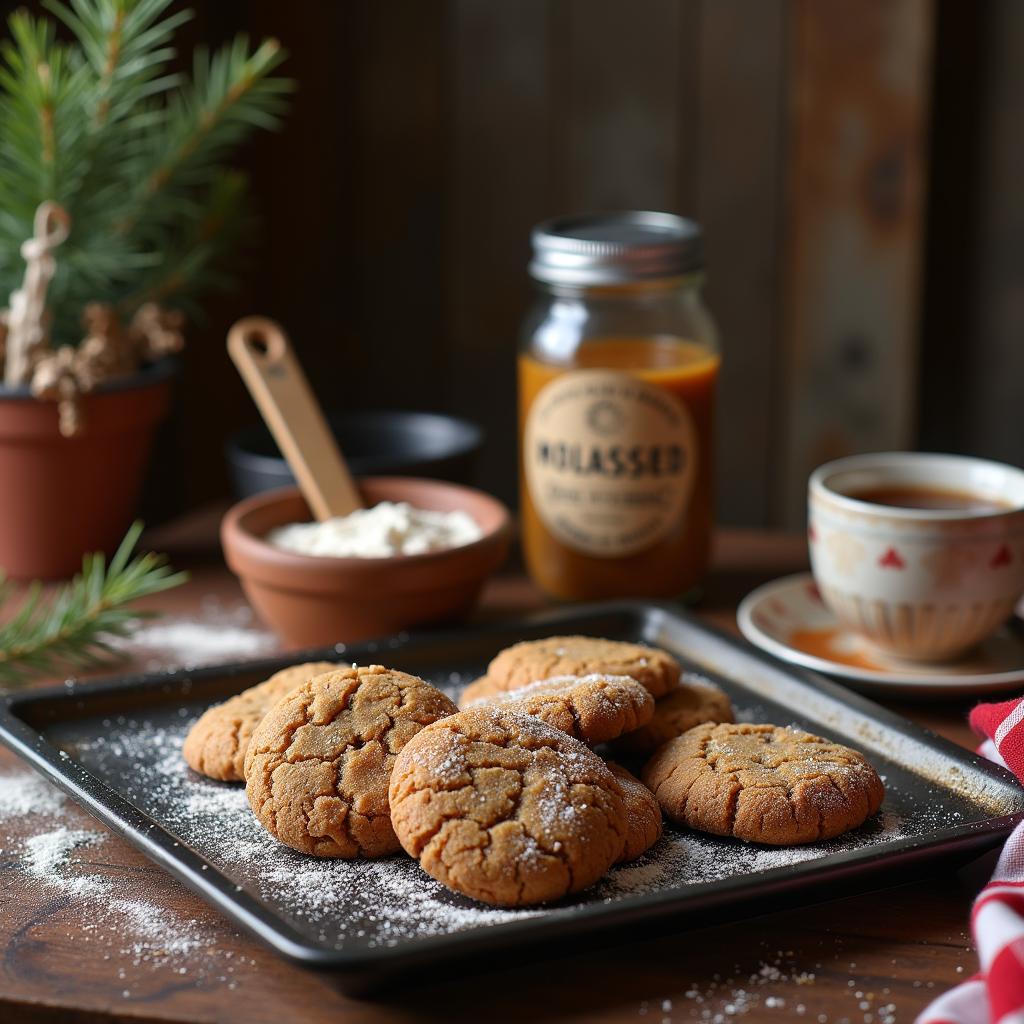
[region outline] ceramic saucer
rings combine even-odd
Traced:
[[[748,595],[739,606],[737,617],[740,630],[749,641],[781,659],[840,678],[857,690],[906,696],[954,696],[1024,687],[1024,632],[1007,624],[957,662],[921,665],[886,657],[858,636],[844,630],[822,600],[810,573],[801,573],[765,584]]]

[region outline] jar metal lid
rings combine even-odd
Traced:
[[[578,285],[604,285],[693,273],[703,269],[702,231],[698,223],[674,214],[652,211],[625,211],[557,217],[536,225],[532,232],[533,257],[529,265],[529,273],[536,280],[551,284]]]

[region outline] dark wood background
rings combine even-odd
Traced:
[[[175,420],[164,436],[148,504],[154,518],[228,491],[221,450],[224,436],[256,417],[224,354],[223,337],[234,317],[259,311],[286,325],[323,403],[330,408],[402,407],[452,411],[482,422],[490,436],[480,483],[512,501],[515,475],[514,355],[519,323],[532,294],[525,273],[530,225],[558,212],[640,206],[673,210],[696,217],[707,230],[708,301],[720,323],[725,351],[718,437],[719,507],[724,522],[798,524],[807,472],[824,458],[852,451],[920,445],[1024,461],[1020,410],[1024,393],[1023,191],[1024,5],[1011,0],[381,0],[192,0],[197,18],[182,35],[183,45],[223,42],[238,31],[279,37],[291,55],[285,69],[300,85],[284,132],[254,140],[238,158],[251,175],[261,227],[237,289],[208,301],[206,320],[192,328]]]

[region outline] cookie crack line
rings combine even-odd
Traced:
[[[570,699],[565,702],[569,714],[572,720],[574,732],[576,736],[581,738],[585,735],[586,731],[581,720],[580,714],[575,701]]]
[[[484,740],[471,736],[462,729],[459,723],[450,720],[461,716],[454,715],[449,718],[443,719],[447,728],[453,733],[461,736],[472,744],[483,743],[505,750],[515,747],[520,747],[528,751],[536,751],[543,748],[550,749],[557,749],[560,741],[560,737],[567,735],[557,730],[553,736],[546,737],[539,735],[528,735],[521,739],[505,735],[501,740],[490,737]],[[534,717],[520,713],[520,717],[533,721],[537,721]],[[464,711],[484,711],[486,708],[472,708]],[[487,767],[505,767],[504,765],[492,764]],[[532,747],[528,741],[533,741]]]
[[[819,820],[818,825],[818,833],[817,837],[820,841],[825,835],[826,829],[826,807],[820,803],[817,806]],[[832,777],[827,776],[829,784],[832,788],[839,796],[844,806],[848,808],[850,803],[848,798]]]
[[[357,736],[345,742],[344,749],[333,755],[327,755],[319,753],[314,753],[302,755],[288,756],[288,750],[281,752],[281,759],[277,767],[287,764],[299,764],[310,761],[317,761],[334,764],[350,752],[362,750],[373,743],[377,743],[384,747],[388,756],[395,756],[387,747],[385,740],[387,735],[395,726],[391,726],[382,736],[361,737]],[[260,754],[268,755],[272,751],[261,751]]]
[[[232,727],[229,734],[229,747],[231,751],[231,761],[236,758],[240,746],[239,739],[242,723],[241,719],[235,719],[232,724]]]
[[[439,819],[437,827],[424,834],[421,842],[419,835],[416,842],[412,844],[414,849],[407,851],[413,856],[418,857],[441,833],[448,822],[454,820],[462,820],[464,816],[460,809],[456,808],[452,812],[438,811]],[[431,803],[435,795],[432,791],[426,790],[428,796],[427,803]],[[457,790],[444,792],[459,792]]]
[[[730,835],[735,835],[735,830],[739,807],[740,796],[743,790],[738,780],[734,779],[727,796],[726,817],[726,826],[727,830]]]

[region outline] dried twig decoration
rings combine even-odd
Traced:
[[[36,359],[31,384],[33,394],[38,398],[59,402],[59,428],[66,437],[76,435],[84,425],[79,403],[82,397],[107,381],[134,373],[144,364],[180,351],[183,346],[183,315],[175,311],[166,311],[151,303],[140,308],[125,329],[115,310],[107,304],[94,302],[87,305],[83,313],[86,335],[78,348],[63,346]]]
[[[137,359],[144,362],[152,361],[180,351],[184,345],[183,329],[185,320],[184,316],[180,311],[164,309],[156,303],[150,302],[141,306],[135,313],[129,326],[129,336],[137,354]]]
[[[81,430],[82,422],[78,401],[81,392],[75,366],[77,351],[71,346],[65,345],[43,358],[36,364],[32,380],[32,394],[39,399],[56,401],[58,405],[60,433],[67,438],[75,435]]]

